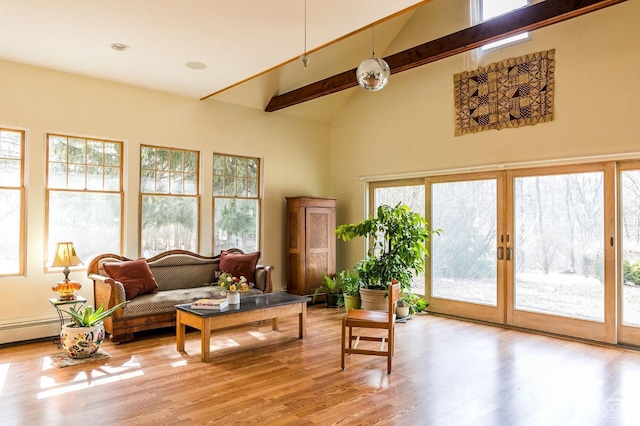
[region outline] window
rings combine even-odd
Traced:
[[[24,230],[24,145],[25,133],[22,131],[0,128],[0,228],[3,234],[0,240],[0,276],[11,275],[19,275],[24,273],[23,255],[24,251]]]
[[[477,10],[477,13],[472,13],[472,20],[473,24],[481,23],[514,10],[528,5],[530,0],[470,0],[475,3],[471,10]],[[528,39],[528,32],[519,34],[490,43],[481,47],[480,50],[484,51],[516,42]]]
[[[141,211],[141,235],[140,239],[141,253],[144,257],[149,257],[167,250],[180,249],[197,252],[199,247],[199,153],[195,151],[141,145],[141,179],[140,183]]]
[[[51,261],[56,242],[72,241],[80,258],[86,260],[101,253],[120,253],[122,245],[122,208],[123,204],[122,175],[122,142],[52,134],[47,134],[47,150],[46,229],[48,253],[47,264]]]
[[[375,182],[370,185],[370,196],[372,200],[372,204],[370,208],[370,214],[375,216],[377,209],[380,205],[385,205],[394,206],[400,203],[408,206],[412,212],[418,213],[424,217],[425,215],[425,187],[423,178],[410,180],[379,182]],[[425,295],[425,273],[419,273],[412,279],[411,286],[412,291],[417,294]],[[430,225],[428,229],[433,229]]]
[[[243,157],[218,154],[213,155],[213,205],[214,227],[214,254],[229,248],[238,248],[246,252],[257,251],[259,246],[259,231],[261,199],[260,194],[260,162],[258,158]]]

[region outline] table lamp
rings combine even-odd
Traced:
[[[59,282],[52,286],[52,290],[59,293],[58,301],[64,301],[75,300],[76,297],[73,293],[81,288],[81,284],[79,282],[69,280],[68,276],[70,272],[69,266],[76,266],[84,263],[77,255],[72,242],[58,242],[56,247],[54,260],[51,265],[53,267],[64,267],[63,272],[65,276],[64,280]]]

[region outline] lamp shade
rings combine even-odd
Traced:
[[[51,265],[53,267],[63,267],[76,266],[84,263],[82,261],[77,255],[75,249],[72,242],[58,242],[56,248],[55,252],[55,256]]]

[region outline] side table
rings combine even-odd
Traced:
[[[81,296],[76,296],[76,299],[72,300],[65,301],[61,301],[56,298],[49,299],[49,303],[55,308],[59,318],[60,324],[61,329],[64,324],[64,313],[61,309],[62,306],[77,309],[77,305],[84,305],[87,301],[87,299]],[[54,342],[60,349],[61,343],[58,335],[54,340]]]

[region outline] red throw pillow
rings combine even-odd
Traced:
[[[104,262],[103,268],[109,277],[121,283],[124,287],[127,300],[131,300],[137,296],[148,293],[157,293],[157,282],[156,282],[147,263],[146,259],[142,258],[136,260],[120,262]]]
[[[244,276],[248,282],[254,282],[255,271],[258,260],[260,257],[260,252],[255,252],[246,254],[234,253],[223,251],[220,254],[220,260],[219,267],[220,271],[236,277]]]

